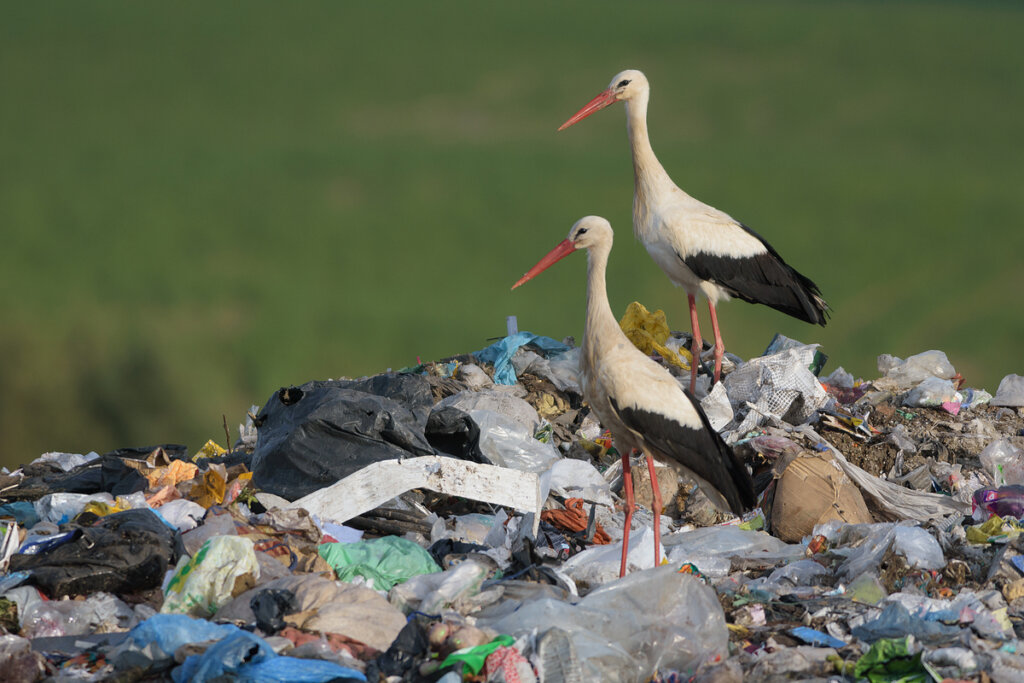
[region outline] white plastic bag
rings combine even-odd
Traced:
[[[259,579],[260,571],[253,544],[250,539],[239,536],[216,536],[206,541],[193,558],[182,556],[164,590],[165,598],[161,613],[184,613],[205,618],[213,615],[219,607],[231,600],[236,580],[246,574],[251,574],[254,580]]]
[[[1013,374],[1008,374],[1000,382],[995,397],[991,400],[991,404],[997,406],[1008,406],[1015,407],[1024,406],[1024,376]]]
[[[998,439],[991,442],[978,456],[982,465],[992,476],[997,487],[1007,485],[1024,484],[1024,452],[1017,448],[1007,439]]]
[[[691,576],[678,573],[673,567],[665,566],[629,574],[594,591],[574,605],[549,597],[526,602],[516,612],[493,619],[478,618],[477,626],[515,635],[526,635],[534,631],[543,633],[556,626],[567,633],[583,670],[581,679],[591,681],[628,681],[647,680],[656,671],[693,671],[706,659],[727,655],[728,635],[722,609],[712,589]]]

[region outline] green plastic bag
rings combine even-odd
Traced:
[[[900,639],[881,639],[875,642],[868,651],[856,663],[855,674],[858,679],[866,678],[873,683],[924,683],[931,680],[921,661],[921,652],[912,655],[908,649],[907,638]]]
[[[387,536],[382,538],[351,543],[322,543],[318,549],[320,555],[334,570],[339,580],[350,582],[356,576],[372,579],[374,589],[386,590],[417,575],[442,571],[427,551],[414,542],[395,536]]]
[[[516,642],[512,636],[503,634],[496,637],[493,641],[474,647],[461,649],[449,654],[441,664],[442,669],[463,661],[466,669],[475,675],[481,671],[488,656],[502,646],[511,646]]]

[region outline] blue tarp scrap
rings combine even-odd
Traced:
[[[511,360],[518,349],[524,345],[531,344],[542,351],[555,355],[570,350],[569,346],[557,340],[525,331],[505,337],[486,348],[473,354],[478,360],[494,364],[494,376],[493,380],[496,384],[513,385],[518,381]]]

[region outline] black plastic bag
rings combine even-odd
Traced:
[[[169,528],[151,509],[129,509],[102,517],[93,526],[65,525],[76,532],[73,539],[36,555],[14,554],[10,561],[10,571],[28,570],[32,572],[32,581],[52,598],[86,594],[102,591],[116,594],[142,591],[160,586],[168,567],[174,565],[183,550],[178,532]]]
[[[279,390],[272,395],[255,419],[259,437],[252,462],[253,484],[256,488],[294,500],[335,482],[374,462],[436,453],[423,434],[433,401],[428,383],[423,376],[408,374],[384,374],[361,380],[318,381]]]
[[[295,595],[292,591],[283,589],[266,589],[255,593],[250,602],[250,606],[255,616],[256,624],[265,634],[272,635],[283,629],[287,625],[284,618],[288,615],[298,611],[298,603]]]
[[[446,406],[430,413],[427,423],[425,435],[429,443],[440,452],[465,460],[480,463],[490,463],[479,448],[480,428],[469,414],[453,406]]]

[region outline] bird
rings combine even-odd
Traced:
[[[647,110],[650,93],[650,83],[641,71],[631,69],[615,74],[608,87],[559,127],[561,131],[615,102],[624,102],[634,171],[633,225],[635,236],[673,283],[686,291],[693,334],[690,391],[695,391],[698,365],[703,347],[696,308],[696,296],[707,297],[714,338],[714,384],[720,380],[724,346],[719,329],[716,303],[736,297],[751,303],[763,304],[806,322],[825,326],[829,308],[816,284],[787,264],[779,254],[763,237],[729,215],[690,196],[673,182],[655,155],[649,139],[647,124]]]
[[[515,289],[576,250],[587,249],[587,301],[584,336],[580,351],[580,368],[584,398],[603,426],[609,430],[621,454],[625,497],[625,522],[620,577],[625,575],[629,533],[635,504],[630,463],[631,454],[638,451],[645,455],[652,486],[655,539],[655,566],[660,562],[660,514],[663,508],[653,457],[690,474],[717,507],[739,515],[755,505],[753,483],[744,465],[710,424],[700,405],[664,367],[635,347],[618,325],[607,296],[606,269],[613,242],[613,230],[607,219],[597,216],[586,216],[577,221],[564,239],[513,285]]]

